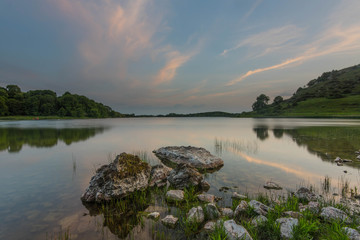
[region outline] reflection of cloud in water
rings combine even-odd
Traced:
[[[253,140],[254,141],[242,140],[232,140],[226,139],[226,140],[215,138],[214,143],[215,153],[218,155],[222,155],[223,151],[238,152],[243,152],[255,154],[258,152],[258,145],[257,141]]]

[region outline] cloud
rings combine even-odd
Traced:
[[[249,19],[249,15],[250,17],[251,15],[260,4],[261,4],[262,0],[257,0],[253,5],[249,11],[242,17],[240,22],[244,22],[248,17]]]

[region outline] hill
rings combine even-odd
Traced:
[[[317,78],[310,81],[306,86],[298,88],[291,98],[284,100],[281,96],[276,97],[272,103],[268,105],[269,99],[265,94],[260,95],[252,106],[254,111],[242,114],[240,116],[257,117],[341,117],[360,117],[360,64],[340,70],[334,70],[330,72],[326,72]]]
[[[108,106],[102,104],[83,96],[66,92],[61,96],[58,97],[56,93],[50,90],[33,90],[26,92],[22,92],[19,86],[15,85],[7,85],[5,88],[0,86],[0,116],[4,117],[9,116],[54,116],[59,117],[82,118],[98,118],[119,117],[123,117],[127,116],[113,110]]]

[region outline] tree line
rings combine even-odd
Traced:
[[[57,116],[61,117],[94,118],[123,117],[124,115],[113,110],[109,107],[83,96],[66,92],[61,96],[58,97],[54,91],[48,90],[31,90],[27,92],[22,92],[19,86],[15,85],[8,85],[5,88],[0,86],[0,116]]]

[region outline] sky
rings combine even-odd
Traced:
[[[264,93],[272,99],[277,96],[289,97],[301,87],[324,72],[360,64],[360,0],[326,0],[304,1],[272,0],[206,0],[201,1],[177,0],[15,0],[0,0],[0,86],[4,87],[9,84],[16,84],[24,91],[39,89],[50,89],[61,95],[66,91],[85,96],[105,104],[122,113],[148,114],[187,113],[214,111],[240,112],[249,110],[258,95]]]

